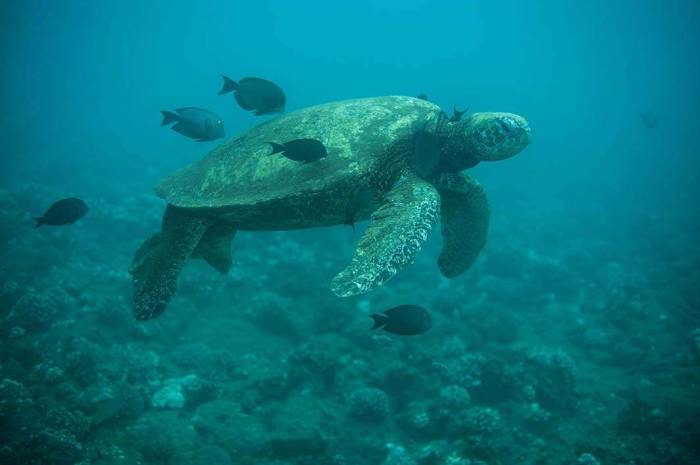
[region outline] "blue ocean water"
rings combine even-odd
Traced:
[[[266,464],[381,465],[568,464],[691,464],[700,462],[700,265],[697,140],[700,105],[700,4],[694,1],[405,1],[102,2],[32,0],[0,3],[0,98],[0,128],[0,464]],[[439,222],[411,265],[371,292],[347,298],[335,297],[328,284],[349,262],[368,225],[237,233],[232,245],[233,267],[224,275],[196,259],[185,263],[172,301],[162,316],[142,323],[133,317],[132,257],[144,241],[159,230],[166,202],[155,195],[154,186],[163,178],[259,125],[318,104],[350,99],[423,93],[450,117],[453,107],[478,112],[511,112],[527,118],[532,142],[515,157],[466,170],[485,190],[492,210],[487,245],[469,270],[452,280],[443,277],[435,263],[443,245]],[[230,93],[219,97],[222,73],[236,80],[250,75],[274,81],[286,92],[286,113],[257,116],[240,108]],[[193,106],[213,111],[223,119],[227,138],[199,143],[161,126],[161,111]],[[432,317],[432,329],[416,337],[371,330],[370,315],[404,303],[423,306]],[[91,210],[73,225],[35,228],[32,220],[61,198],[81,197]]]

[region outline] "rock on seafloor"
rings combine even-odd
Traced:
[[[131,316],[131,284],[126,270],[140,239],[158,229],[162,205],[152,196],[90,199],[90,218],[71,229],[42,231],[40,239],[21,213],[60,195],[46,186],[27,185],[0,193],[0,275],[0,463],[36,465],[366,465],[446,465],[699,463],[696,395],[700,358],[700,323],[687,319],[695,305],[700,251],[687,245],[686,233],[666,235],[664,248],[651,249],[633,237],[620,246],[617,219],[602,217],[588,226],[597,228],[595,240],[580,235],[579,224],[562,217],[556,221],[538,210],[500,212],[483,256],[466,275],[450,282],[434,276],[434,258],[439,255],[440,241],[428,243],[416,263],[391,285],[356,299],[339,300],[326,289],[329,281],[350,259],[356,239],[349,230],[237,233],[233,247],[235,266],[229,275],[217,274],[199,259],[186,264],[177,295],[165,315],[149,323],[136,323]],[[434,329],[411,340],[395,337],[373,338],[367,314],[411,301],[430,310]],[[535,216],[559,238],[547,243],[521,225]]]

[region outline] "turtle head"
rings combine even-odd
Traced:
[[[446,171],[459,171],[474,166],[481,161],[497,161],[512,157],[524,149],[530,142],[530,128],[525,118],[515,114],[498,112],[488,112],[484,113],[473,113],[470,117],[460,121],[448,123],[448,139],[443,150],[442,162]]]

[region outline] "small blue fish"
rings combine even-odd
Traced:
[[[656,127],[658,119],[655,113],[651,112],[643,112],[645,113],[640,113],[640,117],[642,121],[647,128],[652,129]]]
[[[225,137],[223,122],[219,116],[214,113],[204,109],[192,107],[178,108],[175,112],[167,111],[160,111],[163,115],[163,120],[161,126],[176,123],[172,127],[173,130],[187,137],[194,139],[199,142],[209,141]]]

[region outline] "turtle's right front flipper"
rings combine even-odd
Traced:
[[[137,320],[147,320],[159,316],[165,309],[176,290],[178,276],[185,262],[196,248],[200,240],[212,222],[205,217],[189,216],[184,211],[169,205],[164,215],[162,232],[154,235],[143,243],[134,256],[130,270],[134,287],[134,315]]]

